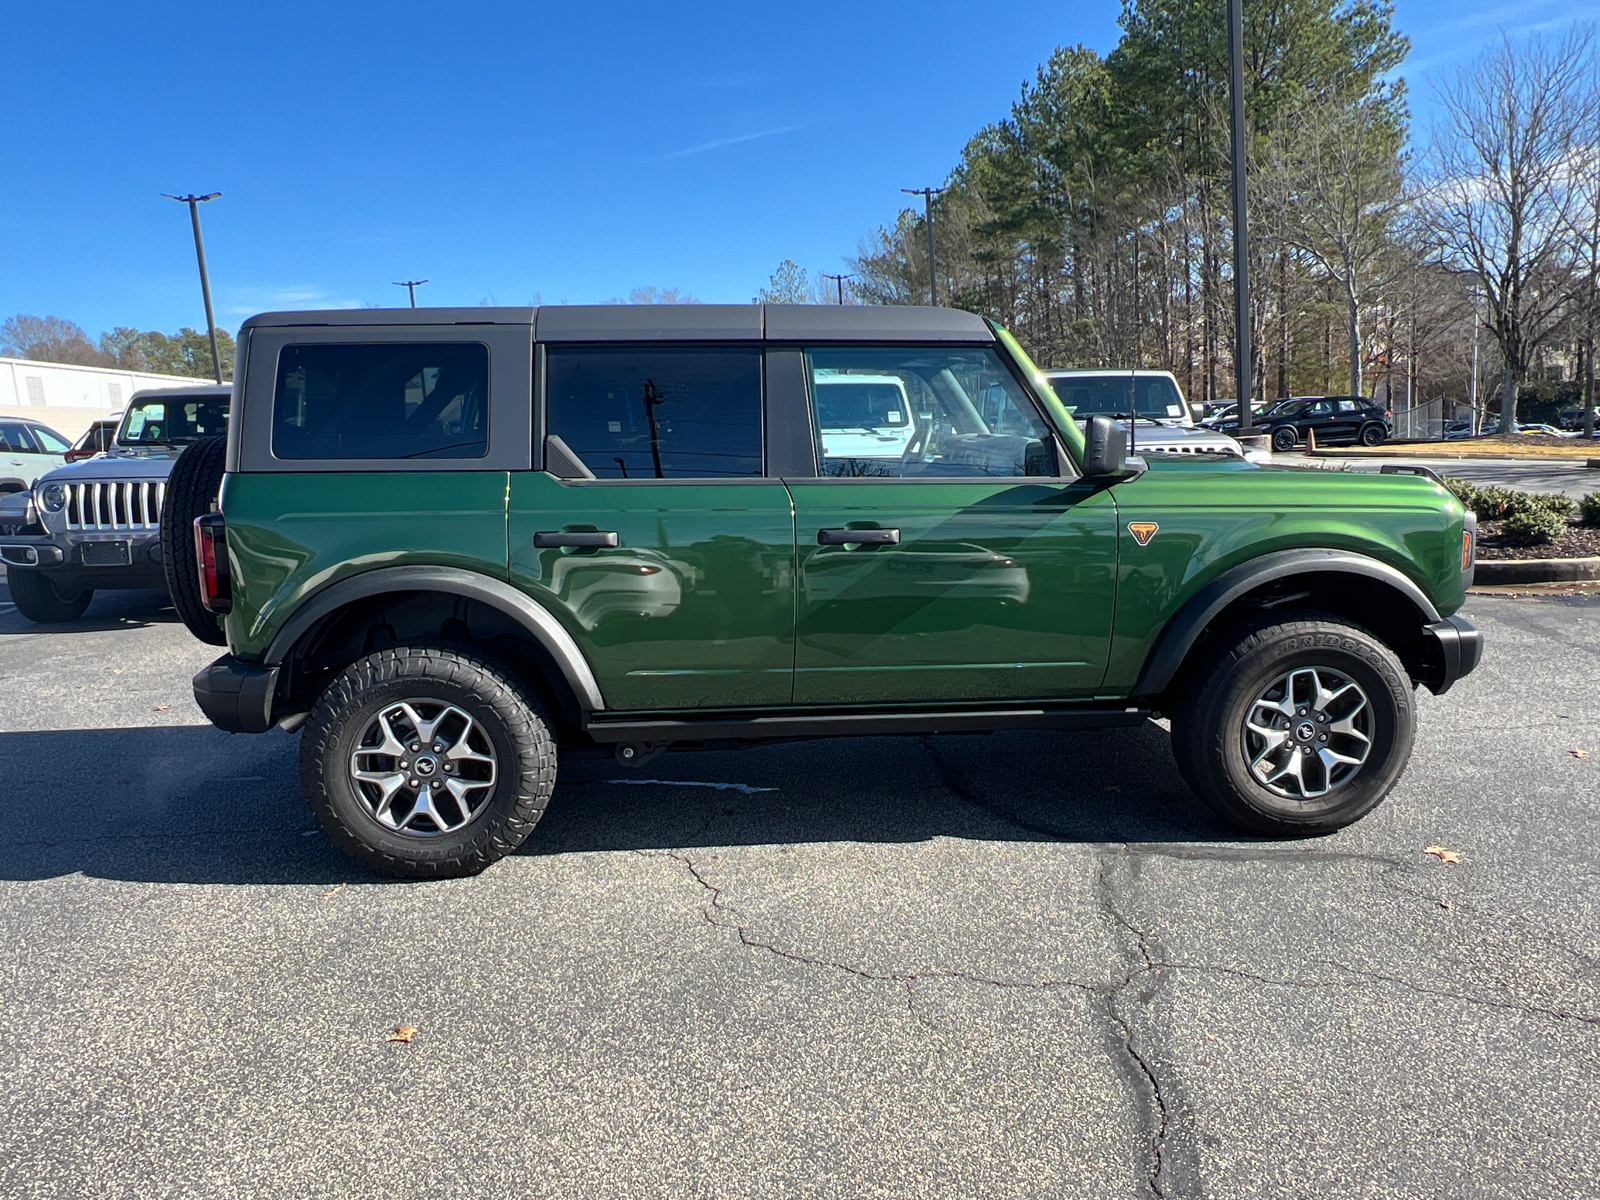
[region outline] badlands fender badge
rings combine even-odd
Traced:
[[[1140,547],[1146,546],[1159,528],[1158,523],[1146,521],[1133,521],[1126,526]]]

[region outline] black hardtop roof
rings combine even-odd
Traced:
[[[362,309],[264,313],[249,318],[242,328],[279,327],[369,327],[505,325],[532,327],[540,342],[591,342],[677,340],[704,341],[844,341],[993,342],[994,335],[982,317],[962,310],[920,306],[706,305],[587,305],[510,308],[444,308]]]
[[[141,388],[134,392],[129,399],[129,404],[143,397],[180,395],[187,398],[198,395],[231,396],[232,383],[198,382],[194,385],[172,384]]]

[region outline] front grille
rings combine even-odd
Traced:
[[[166,484],[164,480],[74,482],[66,485],[67,499],[65,513],[68,530],[158,530]]]

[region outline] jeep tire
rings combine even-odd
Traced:
[[[92,588],[65,592],[58,591],[48,575],[38,570],[12,567],[7,570],[6,579],[11,596],[19,612],[33,622],[44,624],[54,624],[72,621],[83,615],[93,596]]]
[[[449,647],[406,645],[370,654],[347,667],[322,694],[305,725],[300,754],[301,779],[308,805],[325,835],[352,858],[380,872],[411,879],[472,875],[520,846],[543,815],[556,780],[556,747],[541,703],[507,671],[466,651]]]
[[[1279,614],[1245,627],[1198,669],[1172,716],[1172,745],[1179,770],[1196,794],[1229,823],[1246,832],[1276,837],[1324,834],[1349,825],[1378,805],[1396,783],[1409,760],[1415,729],[1415,699],[1408,674],[1388,646],[1358,627],[1317,613]]]
[[[160,539],[162,563],[170,598],[182,622],[196,638],[208,644],[223,645],[226,641],[219,617],[203,606],[192,522],[198,517],[216,510],[224,470],[226,438],[219,436],[197,439],[178,457],[169,476],[160,517]]]

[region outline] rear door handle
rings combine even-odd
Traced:
[[[872,544],[870,545],[897,545],[900,541],[900,530],[896,528],[871,528],[861,529],[839,528],[820,528],[817,534],[818,545]]]
[[[619,546],[619,534],[614,531],[539,531],[534,534],[533,542],[536,548],[578,547],[585,548],[615,548]]]

